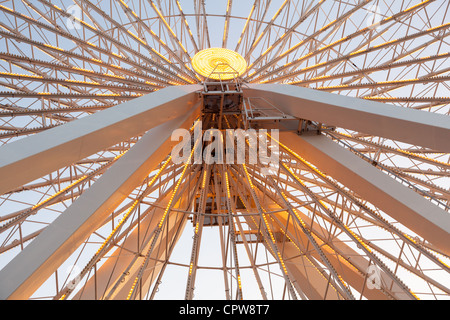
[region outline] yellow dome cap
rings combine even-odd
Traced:
[[[219,48],[209,48],[198,52],[192,59],[192,64],[195,71],[199,74],[205,77],[216,80],[228,80],[233,79],[243,74],[247,68],[247,64],[244,58],[238,53],[229,49]]]

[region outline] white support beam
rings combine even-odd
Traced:
[[[203,89],[199,85],[190,85],[188,86],[172,86],[94,114],[89,116],[17,141],[0,147],[0,194],[1,194],[39,178],[60,168],[71,164],[88,156],[134,136],[139,135],[160,124],[186,114],[199,99],[197,91]]]
[[[280,142],[288,146],[293,151],[314,165],[325,174],[331,176],[356,193],[429,242],[433,244],[445,254],[450,255],[450,214],[432,203],[407,187],[396,181],[373,166],[331,140],[322,135],[300,136],[291,132],[280,132]]]
[[[153,211],[140,222],[140,226],[135,228],[124,240],[123,244],[112,252],[96,272],[96,275],[88,279],[85,285],[75,296],[73,300],[96,300],[108,298],[110,300],[126,300],[140,267],[144,260],[145,254],[149,249],[151,242],[146,243],[143,241],[141,232],[146,231],[150,233],[156,228],[170,199],[170,195],[168,195],[155,207]],[[163,265],[161,262],[170,254],[170,250],[166,243],[173,245],[178,241],[179,235],[176,231],[180,228],[184,228],[187,218],[184,214],[176,215],[172,215],[167,228],[168,232],[164,232],[155,245],[161,250],[155,250],[150,254],[148,266],[143,276],[143,282],[146,283],[146,289],[155,280]],[[121,284],[112,294],[111,290],[118,281]],[[126,274],[123,273],[131,263],[132,265]],[[139,252],[140,256],[135,259],[135,255]],[[145,293],[149,290],[141,290]],[[149,277],[151,281],[147,284]],[[144,243],[146,247],[141,247]]]
[[[88,279],[82,289],[76,293],[73,300],[126,300],[137,276],[140,267],[144,261],[146,253],[150,250],[153,233],[164,214],[164,212],[170,201],[173,191],[171,191],[158,199],[148,214],[143,212],[144,217],[134,229],[127,234],[120,246],[106,256],[108,256],[97,270],[95,275]],[[169,212],[167,223],[161,235],[153,246],[158,249],[151,252],[148,258],[149,262],[142,278],[145,288],[141,292],[148,292],[148,288],[156,279],[163,266],[162,262],[170,256],[171,252],[170,248],[176,244],[179,238],[187,220],[187,215],[179,212]],[[191,190],[186,190],[187,186],[183,186],[183,191],[180,198],[176,197],[176,209],[184,210],[188,209],[191,203],[189,203]]]
[[[317,223],[313,223],[310,217],[309,217],[299,210],[298,214],[316,237],[318,242],[327,258],[343,279],[347,283],[360,293],[364,291],[364,296],[371,300],[384,300],[389,298],[380,290],[364,290],[364,285],[365,280],[364,275],[360,272],[366,272],[370,264],[368,258],[360,254],[344,242],[330,236],[326,243],[317,236],[327,234],[327,231]],[[283,243],[284,247],[284,254],[286,258],[286,266],[291,273],[299,277],[297,282],[306,285],[304,292],[312,299],[317,299],[316,294],[328,292],[325,290],[319,290],[316,288],[326,288],[327,279],[317,273],[315,268],[311,268],[311,262],[302,255],[299,255],[298,247],[304,252],[308,251],[306,245],[308,240],[305,234],[298,231],[292,218],[289,218],[287,211],[279,211],[281,207],[274,202],[268,202],[271,211],[278,211],[273,215],[277,217],[279,227],[286,228],[286,232],[293,243]],[[385,271],[380,269],[378,274],[382,280],[383,289],[399,300],[409,300],[410,298],[389,276]],[[336,292],[333,290],[326,295],[321,295],[320,299],[336,299]],[[311,250],[311,257],[321,262],[321,258],[317,251]],[[348,262],[344,260],[346,258],[351,259],[352,267]],[[309,279],[306,283],[303,279]]]
[[[262,97],[272,102],[278,108],[286,114],[296,117],[366,133],[445,152],[450,152],[450,116],[406,108],[357,98],[349,97],[291,85],[269,84],[250,84],[243,88],[245,97]]]
[[[127,196],[132,190],[142,183],[143,179],[170,153],[172,148],[177,142],[171,142],[171,133],[178,128],[189,128],[200,113],[200,102],[183,116],[164,123],[148,131],[139,142],[135,145],[108,170],[64,212],[6,266],[0,272],[0,300],[9,299],[28,299],[67,258],[104,222],[107,217]],[[184,106],[179,104],[179,109],[184,110]],[[137,127],[140,118],[136,122]]]

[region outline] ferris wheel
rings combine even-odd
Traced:
[[[146,300],[151,299],[273,299],[277,300],[450,299],[450,1],[440,0],[381,1],[377,0],[264,0],[240,1],[160,0],[21,0],[5,0],[0,6],[0,299]]]

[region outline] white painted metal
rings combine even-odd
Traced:
[[[336,126],[364,133],[392,139],[445,152],[450,152],[450,116],[417,110],[329,93],[290,85],[270,84],[249,84],[248,88],[244,88],[244,94],[248,97],[256,96],[264,98],[276,104],[284,113],[299,118],[319,122],[331,126]]]
[[[102,111],[92,125],[100,128],[98,134],[75,125],[77,119],[157,90],[169,102],[179,94],[181,103],[190,99],[184,88],[163,89],[201,82],[202,78],[194,74],[191,59],[199,50],[222,44],[234,49],[247,59],[249,67],[242,79],[259,98],[265,96],[277,107],[304,119],[338,126],[332,137],[354,148],[379,167],[383,165],[450,211],[450,197],[448,189],[449,163],[447,118],[430,114],[450,115],[448,94],[450,2],[430,0],[332,0],[259,0],[206,4],[202,1],[101,0],[103,7],[90,0],[3,0],[0,7],[0,146],[0,168],[0,265],[6,265],[44,231],[56,215],[62,213],[95,185],[96,180],[118,161],[116,157],[130,149],[148,129],[183,114],[190,107],[174,103],[169,107],[147,112],[109,128],[106,123],[115,120]],[[325,177],[289,152],[280,151],[280,170],[272,176],[279,191],[274,191],[260,168],[249,165],[248,169],[263,209],[284,211],[261,213],[249,197],[247,178],[230,165],[224,165],[223,170],[212,169],[216,188],[208,193],[208,203],[217,202],[217,216],[233,215],[240,243],[235,247],[245,246],[246,254],[232,255],[233,229],[224,224],[210,227],[221,236],[221,261],[218,268],[211,260],[193,260],[192,270],[199,274],[191,285],[196,296],[211,297],[222,282],[224,298],[250,297],[256,292],[262,299],[295,297],[291,293],[278,288],[294,286],[300,298],[343,298],[346,284],[352,287],[355,298],[379,299],[384,298],[411,299],[415,289],[420,298],[449,298],[449,259],[427,238],[416,237],[408,228],[421,223],[430,227],[424,237],[440,228],[431,221],[400,206],[393,213],[407,216],[406,223],[390,223],[380,208],[365,206],[367,198],[361,198],[329,177]],[[141,266],[139,288],[133,298],[139,299],[167,285],[167,270],[176,264],[180,274],[188,275],[190,261],[179,262],[164,245],[177,238],[172,233],[178,226],[173,219],[162,234],[147,266],[141,265],[142,257],[131,241],[139,237],[139,229],[128,228],[109,238],[117,220],[130,204],[136,204],[135,211],[141,213],[172,192],[180,167],[168,165],[161,173],[164,177],[156,180],[151,194],[140,198],[147,181],[141,181],[116,210],[105,218],[99,228],[64,263],[69,264],[80,252],[76,265],[86,271],[83,290],[86,294],[65,295],[69,276],[62,265],[31,298],[101,298],[96,291],[106,288],[109,277],[122,285],[110,298],[126,298]],[[371,275],[365,267],[377,260],[365,250],[363,243],[388,266],[379,271],[386,287],[381,291],[367,288]],[[290,241],[264,246],[270,239],[259,234],[253,221],[267,217],[267,229],[290,235]],[[93,258],[89,249],[98,249],[97,237],[105,240],[106,248],[115,248],[119,237],[128,251],[114,260],[109,251]],[[313,249],[306,233],[294,228],[290,205],[299,208],[299,214],[321,247]],[[362,192],[381,194],[384,201],[390,197],[375,181],[364,181],[372,176],[358,172]],[[223,180],[224,172],[228,173],[232,213],[223,206],[224,200],[217,191],[226,185]],[[314,164],[321,163],[351,171],[353,165],[324,157]],[[127,269],[128,253],[139,259],[122,284],[119,275]],[[202,289],[204,271],[218,271],[217,281]],[[246,119],[226,115],[220,125],[240,126]],[[199,183],[198,177],[190,175],[179,187],[196,194],[190,187]],[[187,284],[181,281],[169,289],[166,298],[185,290]],[[131,214],[129,223],[143,227],[148,222]],[[193,217],[202,213],[177,209],[170,213]],[[269,87],[271,83],[288,84],[317,90],[309,91],[293,87]],[[345,237],[342,222],[360,238]],[[252,288],[249,283],[247,270],[251,270],[257,282]],[[188,232],[194,225],[183,220],[178,224]],[[198,245],[213,246],[205,233]],[[321,260],[320,249],[331,264],[309,263]],[[297,181],[295,175],[309,186],[310,195]],[[156,286],[149,273],[160,270]],[[191,166],[187,172],[203,172],[200,166]],[[117,119],[126,117],[129,108],[123,108]],[[60,152],[53,152],[50,147],[60,142]],[[266,200],[269,196],[279,207],[273,208]],[[400,108],[426,110],[429,115]],[[283,260],[289,276],[282,275]],[[183,244],[191,253],[192,241]],[[391,201],[386,211],[397,208]],[[321,91],[337,93],[326,97]],[[30,259],[22,264],[38,264]],[[340,296],[333,288],[340,285]],[[279,251],[284,260],[272,253]],[[379,102],[394,103],[397,108]],[[153,218],[161,216],[157,209]]]
[[[198,94],[195,92],[202,88],[196,85],[190,86],[175,86],[167,88],[119,105],[92,115],[40,133],[0,147],[0,194],[52,172],[64,166],[69,165],[94,153],[107,148],[126,139],[139,135],[160,124],[186,114],[198,100]]]
[[[172,131],[178,128],[188,128],[199,115],[200,105],[198,105],[185,115],[162,124],[148,131],[140,141],[132,148],[113,166],[87,191],[76,201],[3,269],[0,272],[0,299],[27,299],[89,235],[97,229],[103,223],[106,218],[141,181],[148,175],[150,171],[164,159],[176,142],[171,141]]]
[[[299,136],[291,132],[282,132],[280,136],[280,141],[290,146],[291,149],[319,168],[324,173],[336,179],[357,194],[378,207],[395,219],[434,245],[448,255],[450,254],[450,215],[445,211],[380,171],[367,162],[322,135]]]

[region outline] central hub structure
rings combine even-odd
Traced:
[[[247,64],[244,58],[238,53],[234,51],[222,48],[209,48],[198,52],[193,58],[192,61],[193,68],[197,73],[205,78],[203,83],[204,89],[202,93],[203,107],[202,113],[203,115],[202,120],[205,127],[222,129],[239,127],[235,117],[240,117],[242,108],[243,99],[243,95],[240,84],[239,77],[247,70]],[[234,117],[226,119],[226,115]],[[227,125],[223,124],[227,121]]]
[[[204,89],[202,93],[203,106],[202,113],[202,119],[204,126],[208,128],[227,129],[256,129],[260,128],[290,130],[295,130],[299,126],[291,121],[299,119],[286,115],[270,102],[264,99],[256,99],[249,97],[245,99],[242,89],[243,83],[239,77],[247,71],[247,64],[244,58],[238,52],[223,48],[209,48],[198,52],[192,59],[192,63],[194,70],[205,78],[203,82]]]

